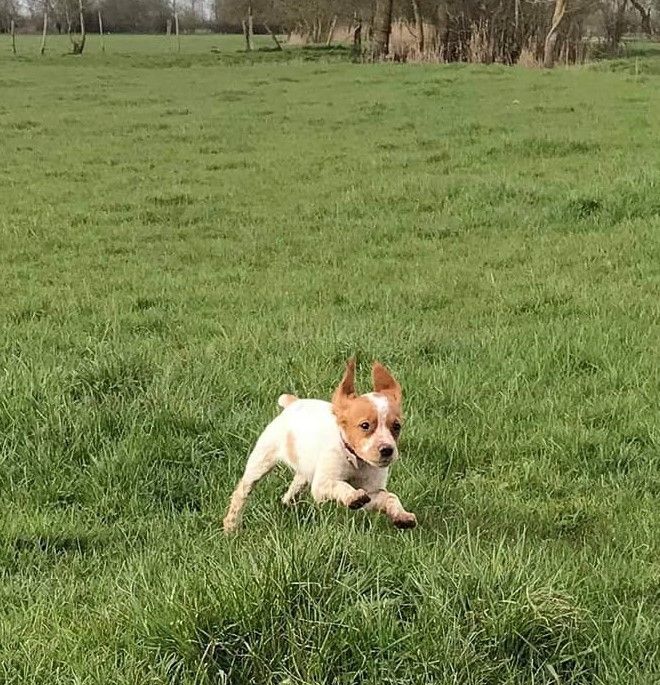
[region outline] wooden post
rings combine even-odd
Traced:
[[[178,12],[175,12],[174,17],[175,33],[177,41],[177,50],[180,54],[181,50],[181,46],[179,29],[179,25]]]
[[[333,17],[327,36],[326,42],[326,46],[330,46],[331,45],[338,18],[336,14]]]
[[[263,23],[264,27],[271,37],[275,44],[277,50],[282,50],[282,47],[277,37],[266,23]]]
[[[102,16],[100,8],[98,10],[99,33],[101,44],[101,50],[104,54],[105,52],[105,47],[104,38],[103,25]]]
[[[40,54],[43,55],[45,54],[46,38],[47,34],[48,22],[48,7],[46,3],[44,3],[44,14],[42,35],[42,39],[40,49]]]
[[[10,31],[12,43],[12,50],[13,56],[17,54],[15,35],[15,23],[14,19],[11,19],[10,24]]]

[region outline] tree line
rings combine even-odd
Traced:
[[[23,30],[77,34],[84,38],[85,31],[103,30],[116,33],[161,33],[174,30],[197,31],[245,32],[248,50],[252,32],[270,32],[279,46],[276,33],[298,43],[321,44],[348,40],[362,58],[417,59],[514,63],[526,58],[552,66],[557,59],[573,62],[579,61],[590,46],[616,53],[625,33],[637,30],[654,37],[660,8],[660,0],[0,0],[0,31]]]

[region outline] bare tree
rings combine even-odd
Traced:
[[[337,14],[335,14],[330,25],[327,36],[326,42],[326,46],[330,46],[332,42],[338,18]]]
[[[416,30],[417,48],[420,54],[424,52],[425,47],[424,32],[424,24],[418,0],[411,0],[415,23]]]
[[[172,0],[172,11],[174,23],[175,33],[176,38],[177,42],[177,50],[180,54],[181,48],[180,36],[179,27],[179,17],[177,5],[177,0]]]
[[[551,68],[554,66],[555,54],[555,47],[558,35],[559,28],[566,12],[566,6],[567,0],[556,0],[551,27],[545,38],[543,64],[545,68]]]
[[[359,57],[362,53],[362,17],[356,12],[353,19],[353,25],[351,30],[352,38],[352,48],[354,57]]]
[[[373,24],[374,25],[372,54],[375,59],[381,58],[388,54],[389,50],[389,42],[392,22],[393,0],[377,0]]]
[[[601,9],[603,20],[603,26],[607,41],[610,53],[615,53],[619,48],[623,36],[628,27],[626,15],[627,5],[627,0],[602,0]]]
[[[20,17],[21,4],[12,0],[0,0],[0,33],[7,32],[11,34],[12,28],[12,21],[14,26],[14,32],[16,28],[16,19]]]
[[[268,24],[264,23],[264,27],[267,32],[268,32],[272,39],[275,44],[277,50],[282,50],[282,46],[277,36],[270,28]]]
[[[85,46],[86,38],[86,29],[85,24],[84,11],[83,0],[78,0],[79,16],[80,35],[80,39],[79,43],[73,42],[73,50],[74,54],[82,54]]]
[[[59,0],[56,4],[55,8],[58,13],[63,12],[67,27],[67,31],[72,47],[72,53],[76,55],[81,55],[84,50],[86,42],[85,7],[82,0],[77,0],[76,4],[72,7],[70,5],[70,0]],[[77,9],[78,16],[79,30],[79,35],[75,34],[71,13]]]
[[[649,37],[653,36],[653,27],[651,21],[652,9],[653,9],[651,5],[645,6],[641,0],[630,0],[633,6],[640,16],[642,31]]]
[[[247,18],[242,18],[242,24],[243,32],[246,44],[246,51],[253,51],[253,24],[252,1],[248,0],[247,7]]]
[[[48,15],[49,9],[48,4],[48,0],[44,0],[43,5],[43,21],[42,38],[40,48],[40,53],[42,56],[45,54],[46,40],[48,24]]]
[[[99,33],[101,48],[102,53],[105,53],[105,39],[103,27],[103,21],[101,7],[99,4],[98,11],[98,19]]]
[[[253,27],[253,19],[252,4],[251,0],[249,0],[247,8],[247,16],[248,42],[249,46],[248,49],[251,50],[253,49],[253,38],[254,34]]]

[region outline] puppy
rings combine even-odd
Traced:
[[[333,394],[331,403],[314,399],[299,399],[292,395],[282,395],[277,402],[283,410],[263,431],[249,457],[243,476],[235,488],[223,523],[225,532],[232,532],[238,527],[242,509],[255,484],[279,463],[284,463],[293,471],[294,477],[282,500],[284,504],[290,505],[306,486],[310,486],[312,495],[317,502],[333,500],[351,509],[363,508],[383,512],[398,528],[413,528],[417,522],[414,514],[406,511],[396,495],[386,490],[390,465],[399,458],[398,441],[402,425],[401,403],[402,393],[400,385],[382,364],[375,362],[372,368],[373,392],[357,396],[355,389],[355,359],[350,359],[347,364],[343,378]]]

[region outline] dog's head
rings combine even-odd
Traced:
[[[402,425],[401,401],[402,397],[401,387],[386,367],[376,361],[372,368],[373,392],[357,396],[355,389],[355,359],[349,359],[343,378],[333,394],[332,407],[347,444],[359,458],[375,466],[382,467],[388,466],[399,457],[397,444]]]

